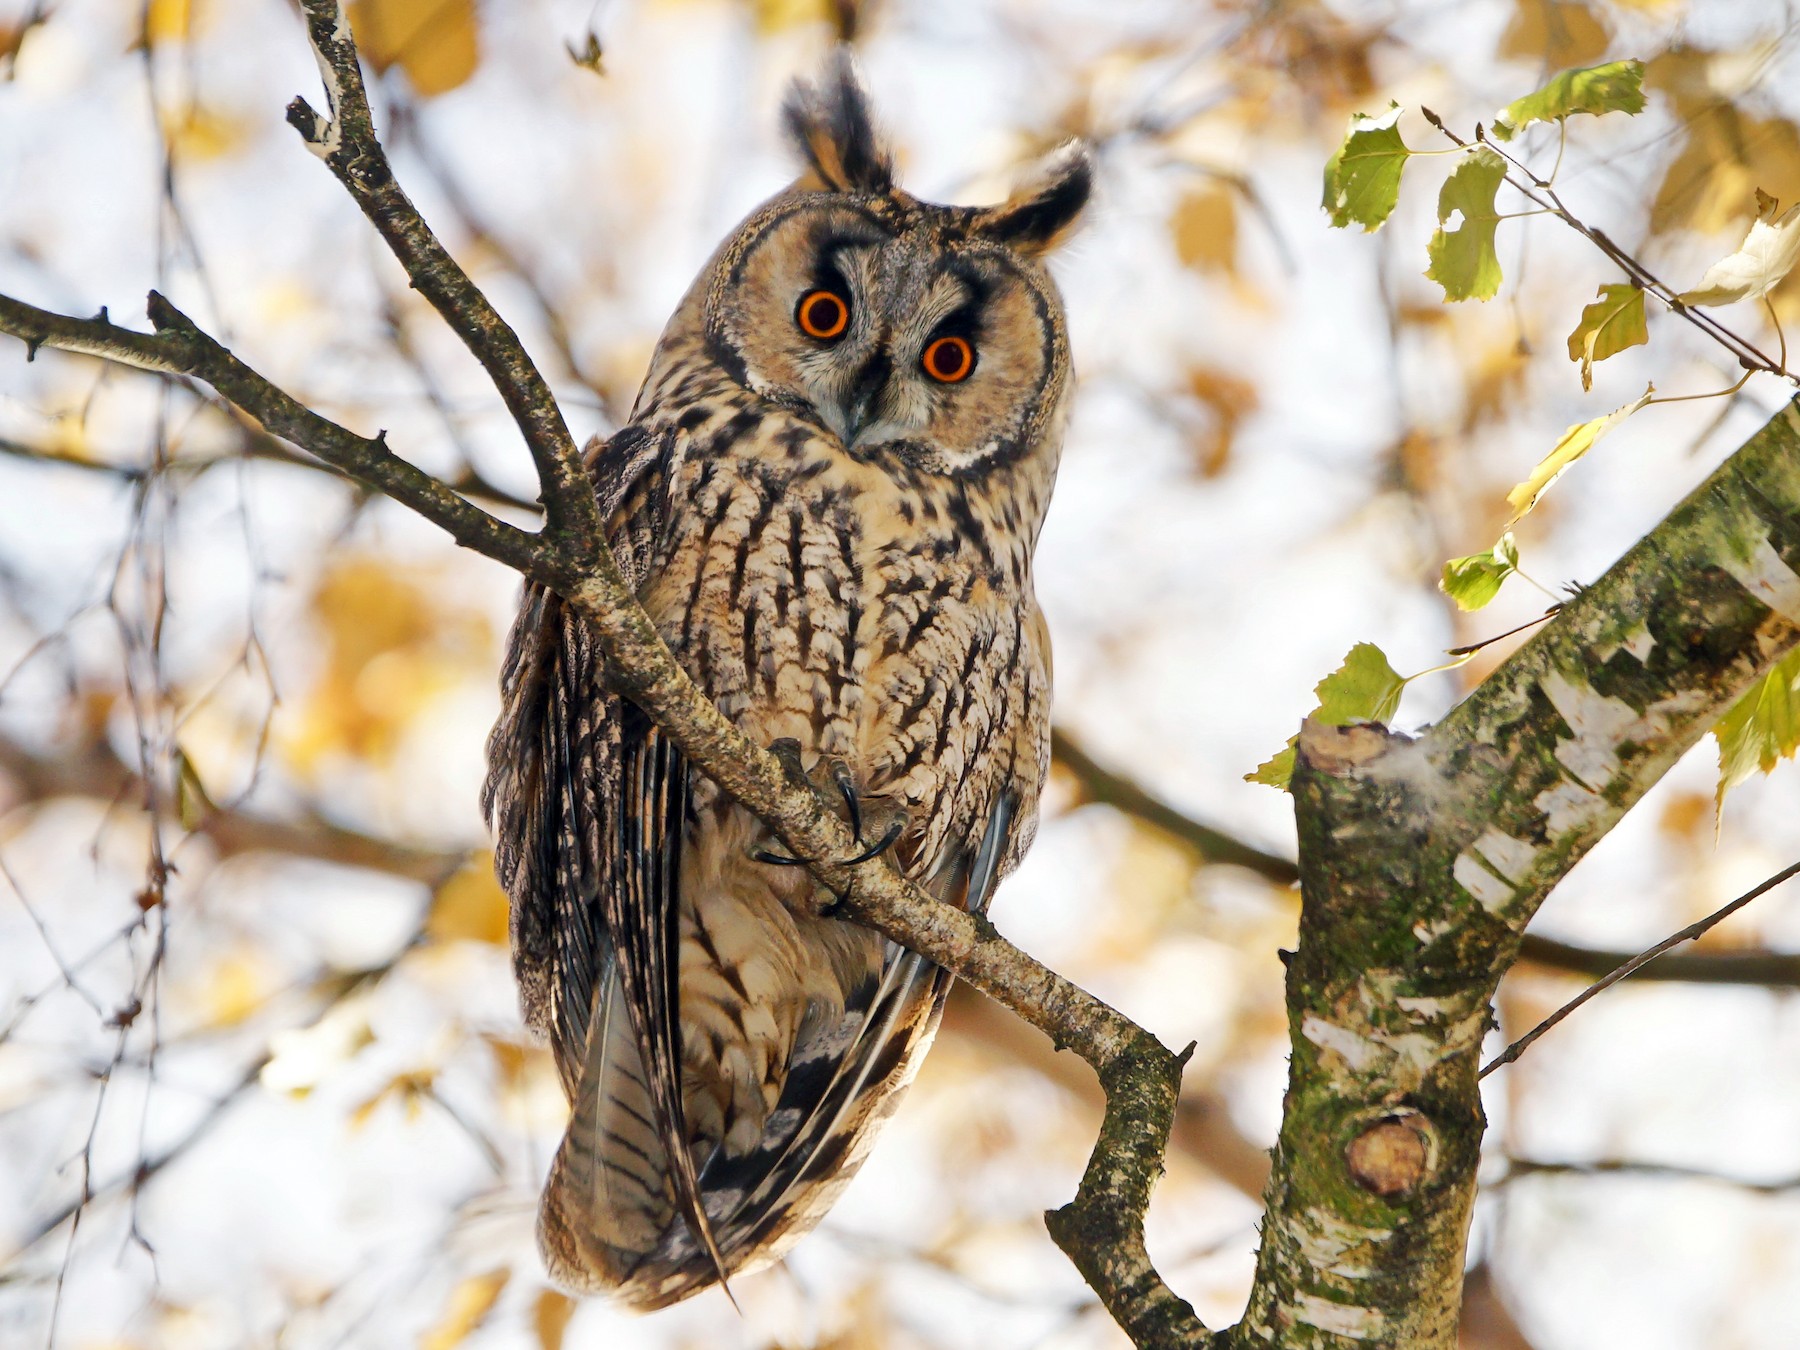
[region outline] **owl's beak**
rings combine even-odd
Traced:
[[[885,350],[878,349],[860,369],[841,406],[844,445],[848,448],[855,445],[866,428],[882,419],[877,406],[892,372],[892,364]]]

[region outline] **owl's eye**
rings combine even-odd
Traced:
[[[966,338],[958,336],[938,337],[926,347],[921,359],[922,367],[929,376],[942,383],[960,382],[972,372],[975,362],[974,348]]]
[[[803,295],[796,309],[796,322],[803,332],[816,340],[831,341],[841,337],[847,327],[849,316],[849,306],[841,296],[830,290],[818,289]]]

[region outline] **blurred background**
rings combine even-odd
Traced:
[[[1353,642],[1376,641],[1405,675],[1542,614],[1547,595],[1515,577],[1487,610],[1462,614],[1435,586],[1444,560],[1491,546],[1510,513],[1503,497],[1564,431],[1641,393],[1707,393],[1738,378],[1727,357],[1666,314],[1584,394],[1564,343],[1583,305],[1618,272],[1552,218],[1503,221],[1501,297],[1449,307],[1422,274],[1445,159],[1414,159],[1394,219],[1377,235],[1327,228],[1319,177],[1351,114],[1400,102],[1409,146],[1446,147],[1414,110],[1425,104],[1463,134],[1560,68],[1634,55],[1649,62],[1647,111],[1572,122],[1557,181],[1565,201],[1680,289],[1744,238],[1757,190],[1800,197],[1800,76],[1793,5],[1722,0],[1089,0],[358,0],[379,125],[405,188],[530,346],[580,438],[620,425],[665,316],[721,235],[793,172],[776,130],[780,93],[841,35],[854,39],[911,191],[940,201],[991,202],[1037,152],[1074,133],[1098,146],[1100,190],[1083,233],[1057,258],[1081,381],[1037,577],[1056,640],[1059,763],[1037,846],[994,906],[1003,932],[1176,1045],[1198,1042],[1149,1238],[1165,1275],[1216,1326],[1245,1300],[1287,1049],[1278,950],[1295,940],[1289,799],[1242,777],[1280,747]],[[842,1203],[781,1267],[667,1312],[639,1321],[547,1288],[531,1242],[533,1204],[564,1114],[548,1058],[521,1030],[476,788],[516,578],[292,453],[201,389],[0,341],[0,1343],[103,1350],[149,1347],[1111,1347],[1125,1344],[1042,1231],[1041,1212],[1070,1198],[1099,1116],[1088,1070],[960,989],[913,1092]],[[497,398],[281,114],[320,86],[296,11],[282,0],[0,0],[0,292],[140,327],[153,286],[294,395],[528,523],[530,466]],[[1474,1229],[1465,1346],[1487,1350],[1774,1350],[1800,1338],[1800,890],[1763,898],[1701,945],[1777,953],[1748,985],[1640,980],[1605,995],[1488,1083],[1489,1153]],[[1800,854],[1800,775],[1790,765],[1738,787],[1715,815],[1716,749],[1708,739],[1559,888],[1533,931],[1594,951],[1636,951],[1720,904]],[[1548,590],[1594,578],[1781,403],[1783,387],[1761,376],[1734,397],[1650,407],[1612,434],[1518,530],[1524,569]],[[1582,976],[1536,963],[1507,977],[1491,1052],[1579,989]],[[1519,640],[1408,686],[1397,724],[1436,719]],[[1752,302],[1719,315],[1772,351],[1769,315]],[[1558,134],[1542,127],[1523,145],[1547,172]],[[1793,332],[1800,285],[1773,297]]]

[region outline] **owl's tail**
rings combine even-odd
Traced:
[[[915,955],[890,946],[879,980],[872,980],[841,1016],[802,1028],[780,1096],[757,1146],[734,1158],[717,1149],[699,1176],[701,1202],[726,1274],[746,1274],[777,1259],[819,1220],[856,1171],[879,1123],[891,1113],[935,1031],[951,978]],[[605,987],[590,1024],[589,1053],[573,1103],[571,1119],[551,1169],[539,1213],[539,1242],[549,1272],[558,1283],[577,1292],[604,1294],[643,1312],[675,1303],[717,1282],[720,1271],[678,1206],[639,1051],[614,977]]]
[[[616,968],[609,968],[589,1026],[587,1053],[572,1106],[571,1119],[553,1163],[539,1215],[539,1241],[549,1272],[560,1284],[586,1294],[628,1290],[638,1270],[657,1248],[676,1215],[665,1151],[636,1038],[625,1009]]]
[[[895,1110],[935,1033],[952,980],[947,971],[892,943],[883,943],[880,965],[861,986],[849,992],[841,1014],[809,1016],[796,1037],[778,1098],[756,1145],[736,1155],[719,1146],[694,1159],[706,1234],[697,1234],[678,1200],[662,1131],[616,971],[609,968],[593,1015],[571,1121],[552,1168],[540,1213],[539,1241],[552,1276],[575,1290],[606,1294],[644,1312],[679,1301],[727,1276],[749,1273],[777,1259],[817,1223],[858,1169],[880,1124]],[[984,911],[999,869],[1013,805],[1002,800],[978,849],[944,869],[931,888],[948,901]]]

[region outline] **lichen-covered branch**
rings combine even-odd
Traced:
[[[1789,406],[1438,725],[1415,740],[1372,726],[1304,728],[1293,786],[1301,843],[1302,935],[1287,978],[1293,1058],[1254,1294],[1232,1345],[1452,1347],[1457,1306],[1483,1121],[1475,1073],[1495,985],[1518,954],[1524,927],[1553,886],[1772,662],[1800,641],[1800,412]]]

